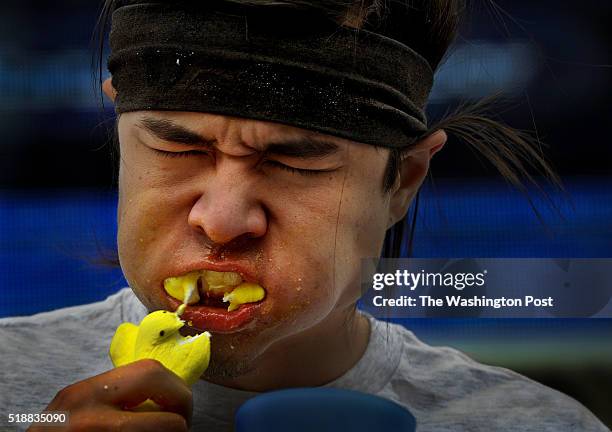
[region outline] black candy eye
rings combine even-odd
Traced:
[[[164,336],[165,332],[164,330],[161,330],[159,333],[160,336]]]

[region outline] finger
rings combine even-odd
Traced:
[[[190,423],[192,412],[192,396],[191,391],[184,381],[157,361],[146,359],[117,368],[99,375],[90,380],[89,385],[94,387],[94,391],[98,400],[104,403],[129,409],[137,406],[148,399],[154,400],[162,409],[181,415]]]
[[[161,431],[184,432],[188,431],[189,427],[184,417],[176,413],[164,412],[156,412],[136,413],[128,411],[121,411],[108,409],[88,411],[82,412],[70,419],[70,430],[87,431],[118,431],[141,432],[154,432]]]
[[[135,407],[148,399],[152,400],[164,409],[182,415],[190,422],[192,410],[192,394],[188,386],[175,374],[155,360],[142,360],[123,367],[124,371],[118,368],[106,391],[109,397],[107,400],[114,405],[120,405],[127,408]]]
[[[132,413],[124,412],[119,419],[119,424],[112,427],[111,430],[123,430],[133,432],[154,432],[163,431],[184,432],[188,432],[188,425],[186,419],[182,416],[178,414],[169,412],[154,412]]]

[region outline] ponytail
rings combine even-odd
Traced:
[[[558,189],[563,190],[562,182],[542,153],[543,144],[529,132],[512,128],[495,118],[491,113],[499,97],[491,96],[470,104],[462,104],[458,108],[435,123],[424,136],[428,136],[439,130],[443,130],[458,141],[469,148],[478,156],[483,156],[501,175],[508,182],[525,195],[532,209],[541,222],[542,218],[528,191],[532,186],[550,202],[550,198],[540,184],[541,178]],[[412,212],[389,229],[384,243],[382,257],[399,258],[402,254],[402,247],[404,243],[404,234],[408,232],[406,255],[411,257],[418,211],[419,193],[415,197]],[[402,151],[392,150],[385,175],[384,186],[386,192],[399,174]]]

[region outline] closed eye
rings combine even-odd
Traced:
[[[153,150],[160,155],[164,157],[175,158],[194,156],[201,156],[209,154],[203,151],[198,150],[176,151],[177,152],[171,151],[167,151],[161,150],[153,147],[149,147]]]
[[[294,167],[287,165],[275,160],[265,160],[263,163],[289,172],[296,173],[307,176],[322,174],[327,172],[334,171],[329,169],[321,170],[314,170]]]
[[[321,174],[333,171],[333,169],[321,169],[317,170],[311,169],[298,168],[287,165],[275,160],[263,160],[262,163],[293,173],[309,176]],[[153,147],[148,147],[162,157],[175,158],[181,158],[193,156],[203,156],[208,155],[208,152],[198,150],[176,151],[167,151],[158,149]]]

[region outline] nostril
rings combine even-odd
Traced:
[[[202,225],[198,224],[194,225],[192,223],[192,227],[198,232],[198,234],[202,235],[206,237],[208,241],[210,241],[207,235],[206,231]]]
[[[199,226],[192,226],[194,234],[195,239],[199,246],[205,249],[211,250],[215,247],[216,243],[210,238],[203,227],[198,225]]]

